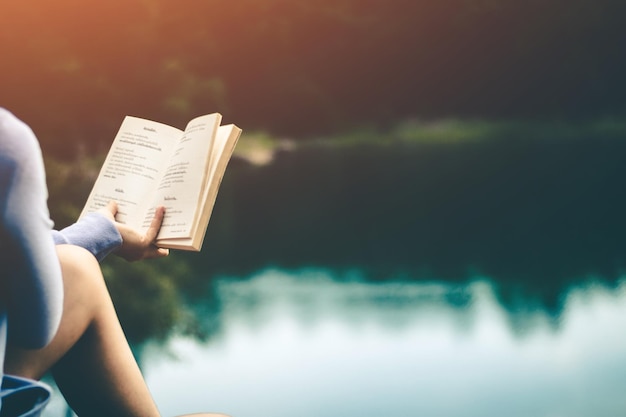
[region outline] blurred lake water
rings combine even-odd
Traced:
[[[392,416],[472,416],[593,417],[626,415],[626,338],[625,209],[624,190],[626,142],[615,138],[596,137],[552,140],[516,139],[465,143],[304,149],[279,153],[270,165],[257,166],[233,159],[221,190],[202,254],[172,254],[189,260],[199,284],[188,302],[206,336],[197,338],[179,336],[141,348],[141,362],[149,385],[163,414],[168,416],[197,411],[220,411],[236,417],[278,417],[334,415],[343,417]],[[61,400],[50,407],[63,415]]]
[[[144,362],[149,385],[165,415],[202,410],[220,410],[240,417],[351,416],[617,416],[626,412],[623,388],[626,384],[626,336],[622,330],[626,324],[626,282],[613,289],[594,285],[570,290],[557,320],[540,310],[509,312],[499,304],[491,282],[484,277],[475,277],[469,284],[457,285],[441,282],[405,282],[367,283],[356,277],[338,282],[331,271],[319,270],[282,271],[266,269],[242,281],[223,278],[215,281],[217,295],[223,304],[224,328],[218,337],[205,344],[187,339],[172,340],[167,350],[177,358],[165,356],[160,348],[149,353]]]

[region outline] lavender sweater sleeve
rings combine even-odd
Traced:
[[[39,348],[47,344],[54,335],[61,319],[63,296],[63,285],[60,267],[50,232],[52,226],[47,205],[47,190],[42,156],[36,137],[30,128],[6,110],[0,108],[0,262],[2,269],[0,276],[0,322],[5,327],[0,333],[0,359],[3,359],[7,330],[7,318],[11,317],[9,330],[16,345],[28,348]]]
[[[113,250],[122,244],[122,238],[118,231],[112,222],[104,216],[98,213],[90,213],[74,224],[59,231],[53,230],[52,235],[55,244],[70,244],[79,246],[85,248],[90,252],[100,261],[105,257]]]

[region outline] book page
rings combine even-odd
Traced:
[[[107,205],[110,200],[117,201],[119,210],[116,217],[117,221],[139,228],[143,220],[147,204],[151,199],[162,176],[163,168],[169,158],[174,147],[182,135],[182,131],[164,124],[143,119],[127,116],[124,120],[115,138],[81,215],[97,210]]]
[[[218,191],[228,163],[232,155],[237,142],[241,133],[241,129],[234,125],[228,125],[219,127],[214,140],[213,149],[211,153],[210,166],[208,172],[207,185],[201,198],[201,208],[199,217],[195,219],[195,224],[192,232],[192,236],[188,238],[168,239],[159,238],[157,241],[159,246],[173,248],[200,251],[209,221],[216,199]]]
[[[182,137],[173,150],[172,157],[166,165],[162,178],[158,185],[151,207],[147,210],[142,226],[145,230],[150,224],[155,208],[160,205],[165,206],[165,216],[159,234],[159,238],[175,238],[191,236],[195,219],[197,215],[200,199],[204,192],[213,140],[222,115],[214,114],[198,117],[189,123]]]

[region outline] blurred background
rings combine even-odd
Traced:
[[[135,115],[183,128],[192,117],[216,111],[245,131],[224,178],[201,253],[174,252],[165,260],[132,264],[111,257],[102,265],[121,320],[161,411],[167,416],[196,411],[221,411],[237,417],[292,416],[610,416],[625,415],[626,358],[625,199],[622,180],[626,175],[626,33],[622,24],[626,3],[613,0],[415,0],[361,1],[351,0],[137,0],[94,2],[36,0],[4,3],[0,15],[0,104],[31,125],[40,140],[47,166],[51,213],[58,228],[76,220],[124,115]],[[49,411],[50,416],[72,415],[58,392]]]

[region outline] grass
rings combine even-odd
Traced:
[[[306,140],[294,140],[280,139],[267,133],[259,132],[244,132],[234,154],[255,163],[263,164],[271,162],[274,152],[280,149],[294,150],[300,148],[321,146],[338,148],[363,145],[384,146],[420,144],[437,144],[448,145],[497,140],[573,140],[603,138],[626,139],[626,120],[608,118],[589,121],[517,121],[513,120],[501,121],[458,119],[451,119],[431,121],[415,119],[405,121],[385,130],[379,128],[365,127],[322,137]]]

